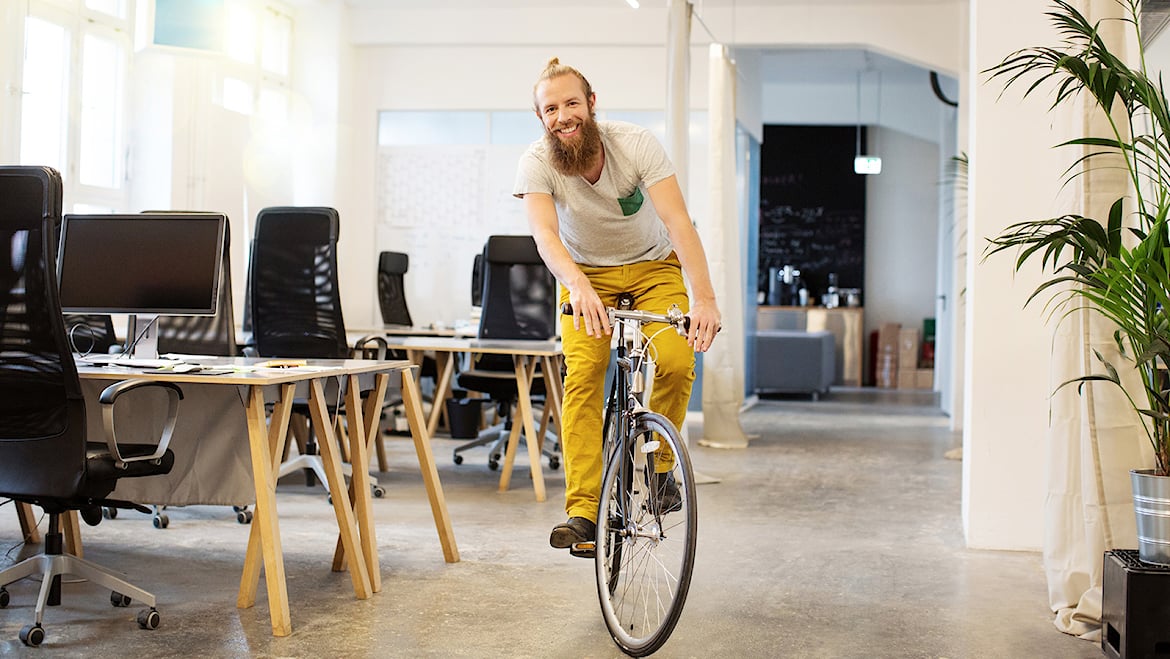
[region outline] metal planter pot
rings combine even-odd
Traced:
[[[1139,545],[1139,558],[1143,562],[1166,566],[1170,566],[1170,477],[1154,475],[1153,469],[1130,470]]]

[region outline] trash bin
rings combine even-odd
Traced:
[[[449,398],[446,402],[447,413],[450,425],[450,437],[457,439],[473,439],[478,436],[481,413],[481,406],[485,399],[475,398]]]

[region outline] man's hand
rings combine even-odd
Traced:
[[[587,279],[583,275],[575,286],[569,287],[570,299],[573,315],[574,329],[579,331],[583,322],[587,335],[598,338],[610,335],[611,331],[608,315],[605,307]]]
[[[721,326],[721,316],[714,300],[708,301],[696,301],[687,315],[691,318],[687,339],[688,345],[692,346],[695,352],[699,353],[706,352],[713,342],[716,334]]]

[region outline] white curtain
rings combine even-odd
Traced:
[[[1058,630],[1095,641],[1100,638],[1103,554],[1108,549],[1137,547],[1136,530],[1128,470],[1152,465],[1153,457],[1139,419],[1117,387],[1109,383],[1094,383],[1079,390],[1075,384],[1058,389],[1052,397],[1049,429],[1046,441],[1048,484],[1045,502],[1044,562],[1050,601]],[[1125,367],[1112,338],[1114,327],[1098,313],[1079,310],[1059,321],[1054,330],[1051,388],[1080,376],[1105,371],[1092,351],[1097,350],[1118,369],[1132,391],[1141,392],[1136,372]],[[1066,188],[1062,211],[1106,221],[1111,204],[1130,189],[1123,167],[1109,167],[1096,159],[1090,169]],[[1065,101],[1054,125],[1057,141],[1088,135],[1109,136],[1111,131],[1102,113],[1085,94]],[[1115,54],[1136,53],[1131,25],[1108,19],[1101,26],[1101,35]],[[1079,0],[1076,4],[1090,21],[1123,16],[1123,7],[1114,0]],[[1063,148],[1069,162],[1085,153],[1071,147]]]
[[[744,395],[744,335],[740,320],[744,317],[739,224],[737,215],[735,141],[735,67],[722,44],[711,44],[709,59],[709,155],[710,211],[698,227],[709,261],[714,289],[719,303],[724,325],[723,330],[703,358],[702,391],[704,436],[699,440],[702,445],[725,448],[742,448],[748,445],[739,417]]]

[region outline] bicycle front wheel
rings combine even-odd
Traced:
[[[697,509],[692,468],[684,444],[669,419],[654,413],[644,413],[636,420],[630,452],[615,451],[606,470],[600,497],[595,564],[598,592],[604,619],[614,641],[628,656],[646,656],[658,650],[669,639],[683,609],[691,580],[697,536]],[[654,456],[667,448],[674,456],[669,466]],[[657,469],[670,468],[666,472],[656,473]]]

